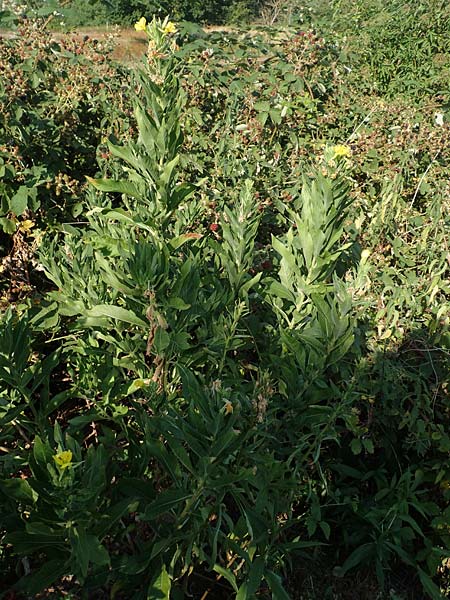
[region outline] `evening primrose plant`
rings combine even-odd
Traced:
[[[136,31],[142,31],[146,32],[149,40],[148,45],[148,57],[149,65],[153,63],[153,67],[157,67],[161,59],[167,58],[176,48],[176,41],[174,36],[177,32],[175,24],[167,17],[163,20],[154,16],[149,23],[144,16],[135,24]]]
[[[62,451],[53,456],[54,461],[58,468],[62,471],[71,467],[72,465],[72,453],[69,449],[68,451]]]
[[[141,17],[138,22],[136,22],[134,26],[136,31],[146,31],[151,37],[155,37],[155,32],[161,33],[164,35],[177,33],[177,30],[175,24],[169,20],[168,16],[162,21],[154,16],[152,22],[148,24],[145,17]]]
[[[111,154],[126,163],[125,170],[129,179],[116,181],[109,179],[88,179],[99,191],[120,193],[129,198],[134,199],[134,209],[138,205],[144,206],[148,225],[153,227],[165,224],[170,220],[175,209],[191,195],[193,186],[179,182],[178,166],[180,161],[180,148],[183,141],[180,120],[186,99],[176,73],[177,61],[174,55],[176,44],[173,35],[176,31],[174,24],[167,19],[161,20],[155,17],[149,24],[143,16],[135,25],[136,29],[147,33],[149,40],[148,56],[144,64],[135,74],[140,90],[140,95],[135,100],[135,116],[139,134],[137,142],[130,141],[127,146],[118,146],[112,142],[108,143]]]
[[[323,153],[323,165],[327,168],[336,168],[340,171],[350,168],[351,162],[352,152],[350,147],[345,144],[337,144],[332,146],[325,146]]]
[[[42,436],[35,436],[28,461],[27,477],[10,480],[0,480],[0,493],[7,494],[4,507],[11,527],[3,540],[13,548],[13,555],[26,555],[31,558],[37,550],[48,559],[42,568],[33,569],[33,575],[23,577],[18,584],[18,589],[34,597],[40,590],[66,574],[74,574],[82,584],[90,571],[94,573],[106,571],[111,559],[103,541],[118,518],[127,511],[128,503],[114,504],[108,496],[113,476],[110,459],[103,444],[85,450],[70,434],[56,423],[53,430]],[[111,521],[106,517],[110,507],[116,516]],[[22,569],[18,567],[18,578],[23,574]]]

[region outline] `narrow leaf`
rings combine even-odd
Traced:
[[[98,305],[89,310],[84,313],[84,316],[93,318],[100,317],[107,317],[138,326],[145,329],[148,329],[148,324],[137,316],[131,311],[117,306],[104,304],[106,305]]]

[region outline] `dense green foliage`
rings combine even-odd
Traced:
[[[438,95],[448,103],[450,66],[450,4],[445,0],[429,0],[414,2],[399,0],[372,0],[369,4],[358,2],[346,6],[346,11],[335,10],[333,26],[341,36],[349,33],[349,20],[355,33],[350,34],[346,50],[358,58],[355,65],[359,74],[364,73],[364,67],[369,72],[359,81],[364,85],[368,85],[370,91],[378,91],[390,98],[400,93],[422,98]]]
[[[430,0],[416,7],[405,39],[375,1],[341,2],[316,6],[301,17],[314,27],[206,34],[193,24],[148,23],[148,54],[132,72],[111,60],[108,47],[76,37],[56,42],[35,23],[22,24],[17,38],[0,40],[0,231],[0,593],[4,598],[67,597],[76,598],[309,598],[445,598],[450,589],[450,407],[449,392],[450,312],[448,79],[445,71],[415,70],[414,54],[420,51],[445,65],[449,55],[442,36],[423,38],[418,22],[436,23],[436,32],[449,15],[445,4]],[[383,43],[368,56],[362,41],[370,35]],[[397,2],[407,16],[413,5]],[[403,69],[391,70],[392,56]],[[371,583],[357,591],[359,579]]]
[[[217,24],[242,21],[248,21],[256,17],[264,3],[260,0],[91,0],[27,0],[19,5],[25,7],[25,11],[28,16],[44,16],[55,15],[55,23],[63,23],[66,27],[87,26],[116,23],[122,25],[130,25],[142,16],[149,18],[154,15],[168,15],[175,20],[187,20]]]

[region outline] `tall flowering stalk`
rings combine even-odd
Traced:
[[[146,31],[149,40],[146,64],[136,74],[140,89],[135,101],[135,115],[139,133],[138,139],[124,147],[110,143],[109,147],[112,154],[127,162],[128,180],[116,181],[101,179],[88,179],[98,189],[108,192],[120,192],[146,205],[146,213],[150,218],[152,226],[163,233],[168,222],[179,204],[187,199],[193,188],[187,184],[178,184],[178,164],[180,156],[179,152],[183,139],[180,122],[185,102],[185,96],[179,82],[176,69],[178,62],[174,54],[177,48],[175,36],[177,31],[175,26],[167,17],[163,20],[154,17],[149,24],[143,16],[135,25],[136,31]]]
[[[100,191],[122,193],[122,203],[129,209],[105,210],[107,220],[116,219],[120,223],[125,219],[133,228],[136,234],[136,246],[130,252],[130,264],[134,265],[138,277],[143,276],[147,289],[143,296],[139,286],[133,289],[129,287],[130,280],[126,279],[127,299],[130,310],[126,312],[126,319],[141,328],[142,335],[147,337],[146,358],[152,362],[153,371],[152,380],[158,383],[160,389],[164,388],[173,345],[167,331],[168,325],[159,308],[158,291],[166,285],[170,255],[184,242],[193,239],[188,234],[174,237],[177,208],[190,198],[194,189],[190,183],[182,182],[179,169],[180,151],[183,140],[181,121],[185,100],[185,96],[179,82],[174,34],[176,30],[171,21],[154,19],[149,24],[142,18],[136,25],[136,29],[145,31],[149,38],[149,48],[146,63],[134,74],[139,84],[135,100],[135,116],[138,132],[137,140],[120,146],[110,142],[109,147],[111,153],[126,163],[125,168],[126,177],[120,180],[102,179],[89,180]],[[117,315],[117,309],[122,310],[122,306],[114,306],[107,309],[110,314],[112,309]],[[148,322],[142,320],[142,306],[146,304],[145,316]],[[155,272],[161,273],[161,280],[155,279]],[[100,213],[96,210],[96,219]]]
[[[147,55],[148,65],[152,80],[159,85],[163,84],[168,74],[169,69],[173,67],[173,54],[177,47],[175,36],[177,32],[175,24],[167,17],[163,20],[155,17],[148,23],[144,16],[135,25],[136,31],[145,31],[149,38]]]

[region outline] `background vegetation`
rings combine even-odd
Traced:
[[[16,34],[0,38],[0,592],[3,598],[257,598],[446,598],[450,592],[449,281],[449,53],[450,7],[440,0],[384,3],[340,0],[296,8],[266,4],[265,22],[295,15],[296,24],[207,33],[192,23],[149,22],[142,61],[131,66],[113,61],[114,38],[99,41],[82,35],[55,36],[46,30],[49,5],[38,20],[5,15]]]
[[[216,24],[221,24],[226,22],[247,21],[257,16],[264,3],[262,0],[170,0],[96,0],[92,1],[84,0],[24,0],[24,2],[10,3],[15,12],[36,16],[55,14],[60,22],[64,22],[65,26],[88,26],[106,24],[130,25],[144,15],[149,19],[153,14],[162,15],[168,15],[175,20],[186,20]]]

